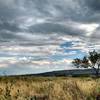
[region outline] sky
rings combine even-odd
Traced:
[[[90,51],[96,49],[94,50],[100,51],[100,0],[0,0],[0,75],[12,75],[38,73],[56,70],[64,70],[71,69],[75,68],[71,63],[73,59],[78,57],[81,58],[85,55]]]

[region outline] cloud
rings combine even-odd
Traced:
[[[73,58],[78,57],[83,57],[89,51],[95,49],[99,51],[100,49],[99,39],[100,37],[100,16],[99,12],[100,8],[99,6],[100,4],[99,0],[98,1],[92,0],[16,0],[6,0],[6,3],[4,0],[0,0],[0,54],[0,66],[1,72],[2,74],[5,70],[7,74],[15,74],[32,73],[39,72],[55,70],[60,69],[65,69],[72,68],[71,66],[71,62]]]
[[[80,24],[80,29],[86,30],[86,36],[91,36],[94,32],[99,26],[99,24],[82,24],[81,26]]]
[[[93,10],[95,11],[99,11],[100,9],[100,1],[99,0],[95,2],[95,0],[85,0],[87,5]]]

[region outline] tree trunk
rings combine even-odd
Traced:
[[[99,74],[100,64],[98,64],[97,73],[99,77]]]
[[[100,64],[98,64],[98,68],[95,68],[96,73],[96,77],[99,77],[99,74]]]
[[[93,67],[93,68],[95,72],[96,77],[100,76],[99,75],[99,67],[100,65],[98,65],[98,68]]]
[[[96,69],[96,77],[100,76],[99,75],[99,71],[100,70]]]

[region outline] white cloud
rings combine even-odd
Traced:
[[[81,24],[79,28],[86,31],[86,36],[91,36],[94,32],[99,26],[99,24],[94,23],[92,24]]]
[[[26,16],[24,17],[20,17],[17,19],[16,20],[18,23],[19,21],[19,27],[23,29],[28,29],[28,27],[29,27],[36,24],[40,24],[46,22],[46,18],[41,18],[30,16]]]

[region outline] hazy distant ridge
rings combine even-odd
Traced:
[[[81,75],[95,75],[95,71],[92,69],[75,69],[73,70],[64,70],[56,71],[48,72],[36,74],[33,75],[40,76],[68,76]],[[99,71],[99,73],[100,73],[100,72]]]

